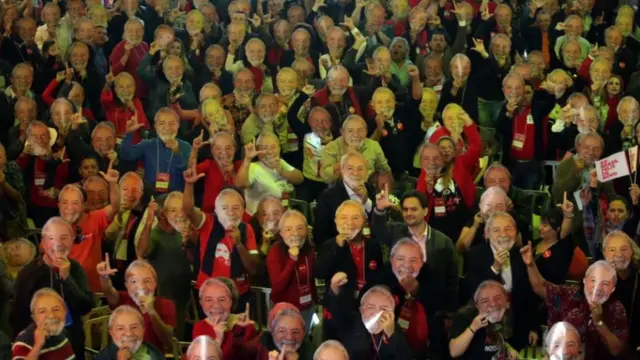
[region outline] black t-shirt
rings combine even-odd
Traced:
[[[494,344],[487,336],[486,327],[478,330],[469,344],[466,352],[456,359],[481,360],[492,360],[499,352],[500,348],[498,344]],[[470,325],[475,317],[479,314],[478,310],[474,307],[462,308],[454,317],[451,332],[451,339],[455,338],[462,334]]]
[[[569,267],[573,257],[575,246],[571,237],[559,240],[545,251],[539,254],[535,253],[535,262],[541,274],[545,280],[558,285],[564,284],[566,280]],[[541,241],[537,240],[536,245]]]

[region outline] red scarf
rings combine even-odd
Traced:
[[[263,84],[265,74],[261,67],[259,67],[249,66],[249,69],[252,73],[254,77],[255,90],[258,92],[262,92],[261,91]]]

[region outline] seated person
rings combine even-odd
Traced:
[[[541,275],[536,266],[531,245],[528,245],[521,250],[522,259],[526,266],[533,291],[545,301],[548,314],[547,324],[553,324],[559,321],[567,321],[579,330],[581,339],[585,344],[585,360],[611,358],[623,353],[629,336],[627,314],[623,304],[618,300],[610,298],[616,286],[617,276],[615,267],[603,260],[593,263],[587,270],[583,283],[583,290],[579,286],[569,285],[555,285],[545,280]]]
[[[311,359],[315,350],[314,345],[306,335],[307,331],[307,326],[298,309],[292,304],[282,302],[275,304],[269,314],[269,328],[270,332],[261,337],[258,349],[257,360],[271,360],[276,353],[281,353],[283,359]]]
[[[67,309],[64,299],[56,292],[49,288],[42,288],[33,295],[30,304],[30,311],[33,322],[25,329],[18,334],[12,349],[12,355],[13,359],[70,359],[74,358],[74,352],[65,332],[65,320],[67,316]],[[26,313],[21,315],[26,317]]]
[[[219,344],[214,340],[210,337],[205,335],[201,335],[193,339],[193,340],[189,346],[183,359],[188,360],[222,360],[222,353]]]
[[[89,212],[102,209],[109,205],[109,194],[110,190],[108,182],[100,175],[94,175],[87,178],[82,185],[82,187],[86,194],[85,209]]]
[[[405,360],[414,359],[408,343],[401,329],[397,324],[394,312],[395,302],[393,294],[384,286],[375,286],[369,289],[360,299],[360,305],[357,311],[352,311],[350,307],[343,305],[350,295],[341,289],[349,280],[344,273],[336,273],[330,281],[330,288],[325,297],[325,317],[330,316],[335,323],[335,330],[331,335],[337,340],[344,344],[351,358],[355,359],[372,358],[383,360]]]
[[[472,304],[463,308],[456,314],[451,331],[451,339],[449,343],[449,352],[453,358],[465,360],[488,359],[518,359],[518,352],[508,344],[500,333],[500,329],[506,320],[505,313],[510,306],[507,292],[500,282],[492,280],[486,280],[479,285],[474,294]]]
[[[138,359],[143,358],[151,360],[164,360],[164,354],[151,344],[144,341],[145,328],[144,319],[138,310],[128,305],[121,305],[111,313],[109,321],[109,332],[112,342],[96,356],[95,360],[109,360]]]
[[[233,281],[223,278],[208,278],[199,289],[199,300],[202,310],[206,317],[195,324],[192,335],[193,339],[205,335],[211,337],[220,345],[224,358],[235,359],[255,359],[255,353],[258,339],[260,335],[255,326],[249,317],[249,305],[245,305],[245,311],[238,314],[232,314],[238,299],[238,294]]]
[[[155,297],[157,282],[157,276],[154,268],[145,260],[135,260],[129,266],[124,275],[126,291],[117,291],[113,286],[109,277],[115,274],[117,270],[110,268],[109,257],[105,257],[105,261],[98,264],[95,268],[100,276],[100,285],[103,292],[111,309],[124,305],[129,305],[137,309],[143,314],[145,331],[144,340],[163,351],[171,348],[173,332],[176,325],[175,306],[172,301],[161,297]]]
[[[548,360],[573,359],[577,359],[582,354],[582,346],[579,332],[574,326],[567,322],[563,321],[554,324],[548,332],[545,338],[544,344],[546,352],[548,355]]]
[[[3,256],[2,261],[6,264],[7,271],[12,283],[16,280],[20,271],[29,263],[34,259],[37,254],[37,250],[34,244],[30,241],[24,238],[18,238],[6,242],[3,246]]]
[[[235,181],[236,186],[245,189],[245,195],[247,203],[247,211],[251,216],[256,212],[258,203],[261,197],[267,194],[271,194],[281,199],[285,207],[288,207],[288,199],[292,197],[294,189],[293,185],[300,185],[303,181],[303,176],[301,172],[293,167],[281,158],[281,147],[278,138],[272,133],[268,132],[264,132],[259,135],[257,140],[246,145],[245,148],[245,158],[242,165],[238,170]],[[257,162],[252,162],[256,155],[260,160]]]
[[[316,350],[313,356],[313,360],[349,360],[349,355],[347,351],[343,345],[339,342],[335,340],[327,340],[322,343]]]

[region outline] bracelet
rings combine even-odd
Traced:
[[[468,328],[472,333],[473,334],[475,335],[477,333],[469,326]]]

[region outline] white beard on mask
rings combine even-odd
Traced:
[[[354,190],[360,186],[364,186],[364,180],[357,177],[348,176],[344,176],[343,179],[344,181],[349,187],[350,188]]]
[[[49,152],[45,148],[35,143],[31,143],[32,147],[31,155],[36,156],[43,156],[47,154]]]
[[[278,232],[277,231],[278,222],[274,220],[266,220],[263,226],[263,229],[271,232],[272,233]]]
[[[271,156],[266,156],[262,158],[261,162],[266,166],[271,169],[273,169],[277,167],[280,161],[280,157],[275,155],[269,155]]]
[[[395,112],[395,108],[386,108],[382,110],[381,113],[383,115],[388,119],[392,119]]]
[[[416,279],[419,274],[419,272],[413,272],[411,268],[402,266],[397,269],[393,269],[393,272],[397,279],[400,281],[406,277],[410,276]]]
[[[124,336],[118,341],[114,341],[114,342],[119,349],[126,348],[130,350],[132,354],[134,354],[138,351],[142,344],[142,340],[136,337],[132,336]]]
[[[229,313],[222,310],[222,311],[213,307],[205,311],[205,314],[211,323],[215,325],[216,324],[224,322],[228,320],[230,314]]]
[[[362,229],[353,229],[342,228],[338,229],[339,234],[344,235],[347,237],[347,241],[351,241],[352,240],[358,235],[361,230]]]
[[[273,124],[275,121],[277,117],[277,115],[270,115],[266,116],[260,116],[260,120],[265,124]]]
[[[134,94],[135,93],[124,93],[126,94],[116,92],[116,94],[119,100],[123,103],[127,103],[132,100],[133,100]]]
[[[487,313],[487,320],[491,323],[497,323],[501,321],[503,319],[506,309],[502,308],[504,309],[497,309],[489,310]]]
[[[345,137],[345,142],[347,145],[355,147],[356,151],[357,150],[361,149],[366,139],[361,139],[354,137]]]
[[[305,239],[303,236],[297,235],[293,235],[287,239],[283,240],[290,248],[292,247],[296,247],[301,248],[305,241]]]
[[[280,88],[279,93],[284,97],[289,97],[293,95],[297,89],[294,87],[291,88]]]
[[[65,323],[65,322],[53,317],[47,317],[44,321],[44,328],[50,336],[57,336],[61,334],[64,329]]]
[[[282,351],[283,346],[287,345],[286,346],[287,351],[295,350],[296,352],[300,347],[301,345],[302,344],[293,340],[288,340],[284,339],[281,343],[277,344],[276,345],[279,351]]]
[[[591,132],[591,129],[588,127],[584,126],[578,126],[577,129],[578,130],[580,134],[585,134]]]
[[[248,61],[253,67],[257,67],[262,64],[263,64],[264,60],[264,58],[259,58],[261,59],[248,59]]]
[[[554,94],[556,98],[556,99],[560,99],[564,94],[566,91],[566,87],[563,85],[555,85],[554,90]]]
[[[330,89],[331,95],[338,96],[342,96],[346,93],[347,89],[346,87],[331,87]]]
[[[234,217],[230,217],[225,214],[217,214],[218,218],[218,220],[223,226],[227,231],[236,227],[240,224],[241,220],[238,218]]]
[[[631,261],[623,257],[617,257],[613,259],[609,262],[615,267],[615,269],[620,271],[623,270],[627,269]]]
[[[148,294],[142,287],[139,287],[133,291],[134,292],[129,294],[129,295],[136,305],[140,306],[141,302],[141,298],[147,296],[152,296],[152,294]]]
[[[158,136],[161,140],[164,143],[175,140],[177,136],[177,134],[170,134],[164,135],[158,134]]]
[[[514,244],[515,240],[507,236],[500,236],[502,237],[498,237],[495,241],[492,241],[492,245],[497,249],[495,250],[510,250]]]

